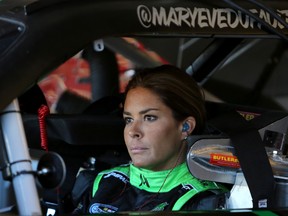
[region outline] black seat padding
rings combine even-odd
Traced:
[[[85,160],[89,157],[102,157],[108,164],[117,164],[121,162],[127,162],[128,154],[124,141],[123,131],[124,129],[124,120],[118,116],[108,115],[91,115],[79,114],[75,115],[51,114],[46,117],[46,127],[48,143],[48,150],[57,152],[61,155],[67,155],[70,157],[76,157],[79,159]],[[24,127],[29,148],[36,149],[41,149],[41,143],[38,117],[37,115],[25,114],[23,117]]]
[[[49,114],[46,119],[46,124],[47,132],[49,143],[56,141],[56,142],[61,141],[71,145],[83,145],[81,146],[90,145],[120,145],[124,144],[123,133],[124,125],[124,121],[120,118],[115,116],[103,115],[105,116],[79,114],[67,115]],[[35,147],[39,144],[40,136],[38,117],[37,115],[23,115],[24,126],[27,137],[30,144]]]
[[[119,116],[107,115],[100,115],[102,116],[83,114],[72,115],[66,114],[51,114],[46,117],[46,126],[48,145],[48,150],[59,153],[64,160],[66,167],[66,176],[64,182],[60,188],[61,193],[57,195],[56,190],[42,190],[42,195],[43,203],[56,203],[58,211],[63,213],[71,211],[75,206],[72,205],[71,196],[71,192],[75,182],[77,173],[89,156],[96,158],[96,171],[99,171],[120,164],[129,162],[130,159],[125,145],[123,136],[124,122]],[[31,149],[41,149],[41,142],[38,116],[33,114],[22,114],[28,146]],[[61,205],[57,204],[59,198],[61,201]],[[41,204],[45,207],[47,204]],[[61,212],[59,208],[62,208]]]

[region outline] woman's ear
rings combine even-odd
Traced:
[[[182,128],[182,134],[184,135],[184,139],[185,138],[191,134],[195,128],[196,124],[196,121],[194,117],[190,116],[188,117],[183,121]]]

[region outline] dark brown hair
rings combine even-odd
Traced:
[[[184,71],[172,65],[163,65],[157,67],[151,68],[147,68],[136,72],[126,87],[124,94],[125,98],[129,90],[137,87],[141,87],[146,88],[150,90],[159,96],[165,105],[166,105],[171,109],[176,120],[183,121],[186,117],[191,116],[195,117],[196,122],[196,126],[192,134],[197,134],[201,133],[204,127],[206,119],[206,115],[204,97],[203,93],[198,85],[192,77]]]

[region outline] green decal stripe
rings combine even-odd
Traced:
[[[197,191],[193,189],[189,191],[177,200],[172,209],[172,211],[176,211],[180,210],[185,203],[192,197],[197,193]]]
[[[261,216],[278,216],[278,214],[276,214],[270,211],[255,211],[257,212],[252,212],[255,214]]]
[[[102,178],[103,174],[101,177],[99,176],[96,178],[93,184],[93,187],[92,196],[93,198],[95,194],[98,189],[99,183]]]

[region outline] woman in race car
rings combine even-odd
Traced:
[[[131,158],[131,162],[108,170],[101,171],[96,177],[93,184],[91,202],[86,206],[80,203],[74,213],[87,213],[91,214],[130,211],[164,211],[209,210],[222,208],[225,204],[225,194],[227,190],[221,185],[214,182],[200,180],[194,177],[189,171],[186,164],[187,144],[187,137],[194,134],[199,134],[204,130],[206,117],[204,101],[204,97],[201,90],[192,77],[177,67],[170,65],[164,65],[153,68],[148,68],[138,72],[134,75],[126,87],[123,111],[123,117],[125,121],[124,137],[127,149]]]

